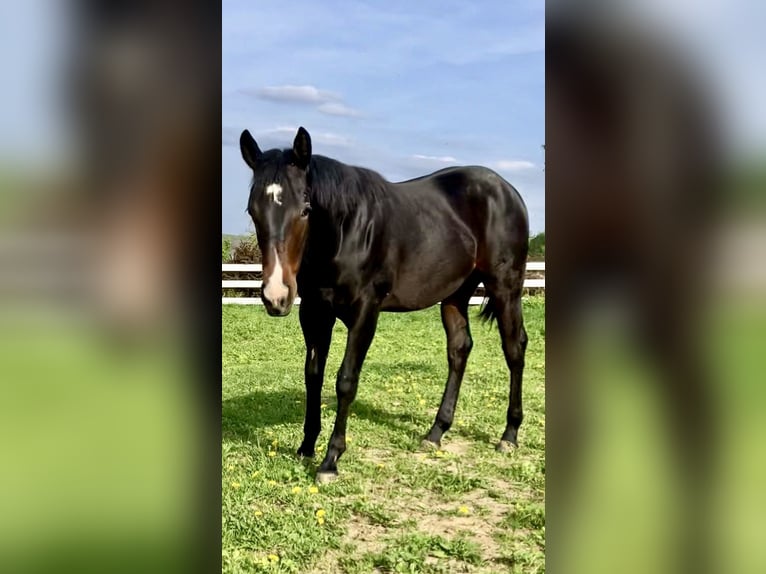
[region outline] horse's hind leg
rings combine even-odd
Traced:
[[[497,446],[497,451],[504,452],[518,445],[517,439],[518,431],[523,419],[522,394],[522,379],[525,362],[525,355],[527,344],[527,334],[523,324],[521,297],[521,287],[513,286],[509,287],[503,286],[490,289],[491,302],[498,324],[502,342],[502,347],[510,374],[509,407],[508,405],[506,426],[500,441]]]
[[[468,305],[470,297],[479,281],[468,280],[460,290],[443,301],[441,307],[441,315],[443,324],[447,337],[447,349],[449,369],[448,379],[439,409],[432,427],[423,442],[424,446],[434,445],[438,447],[442,436],[452,425],[460,388],[464,374],[468,357],[472,348],[472,340],[469,327],[468,316]]]

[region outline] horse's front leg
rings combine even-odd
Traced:
[[[299,308],[299,315],[306,345],[305,374],[306,400],[306,407],[304,425],[304,438],[297,452],[299,456],[314,457],[316,441],[321,429],[321,394],[323,383],[325,366],[330,347],[333,327],[336,319],[330,308],[322,303],[313,303],[309,300],[304,300]]]
[[[337,477],[337,461],[346,449],[346,427],[350,406],[356,395],[361,368],[375,332],[379,310],[376,304],[367,303],[360,306],[352,320],[347,323],[349,328],[346,348],[343,360],[337,377],[336,388],[338,407],[334,429],[330,439],[326,455],[318,470],[316,478],[318,482],[327,482]]]

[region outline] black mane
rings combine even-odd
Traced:
[[[333,159],[318,155],[314,155],[311,160],[309,171],[310,203],[314,206],[324,210],[335,218],[343,218],[348,215],[360,211],[360,207],[365,208],[379,207],[386,194],[386,190],[389,184],[382,176],[373,170],[348,165]]]

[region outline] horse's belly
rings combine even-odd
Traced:
[[[381,304],[381,309],[385,311],[411,311],[423,309],[434,305],[442,301],[459,289],[467,277],[468,273],[462,275],[458,278],[449,282],[438,285],[425,285],[418,288],[412,288],[408,286],[403,286],[396,288],[386,295]]]
[[[414,310],[426,308],[440,302],[459,289],[476,266],[476,242],[471,234],[458,228],[437,250],[425,247],[417,254],[409,257],[399,263],[391,288],[382,301],[382,310]]]

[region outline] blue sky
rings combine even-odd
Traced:
[[[237,141],[243,128],[250,129],[262,149],[289,147],[300,124],[311,132],[314,152],[378,171],[389,180],[396,181],[425,174],[450,165],[482,164],[494,169],[520,190],[529,208],[532,232],[544,231],[544,44],[544,2],[539,0],[467,2],[463,0],[414,2],[397,0],[382,2],[296,0],[288,3],[275,1],[223,0],[222,37],[222,226],[225,233],[239,233],[253,229],[244,211],[251,172],[241,159]]]
[[[544,137],[544,0],[475,3],[422,0],[418,2],[259,1],[223,0],[223,175],[223,229],[234,233],[249,228],[244,209],[249,174],[234,145],[242,128],[249,127],[264,146],[289,145],[295,128],[302,123],[313,133],[317,152],[377,169],[392,181],[422,174],[450,163],[437,158],[493,165],[521,191],[528,203],[534,232],[544,228],[542,149]],[[8,79],[0,92],[0,165],[28,166],[37,171],[64,165],[71,152],[71,121],[62,108],[61,66],[66,57],[70,4],[56,0],[30,0],[0,3],[0,67]],[[763,158],[766,153],[766,74],[760,73],[766,41],[761,24],[766,16],[766,3],[753,0],[643,0],[635,9],[688,50],[690,60],[709,78],[724,125],[724,139],[736,156]],[[307,92],[262,90],[286,86],[312,86]]]

